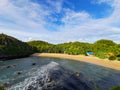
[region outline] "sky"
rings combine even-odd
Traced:
[[[76,41],[93,43],[97,40],[102,39],[107,39],[115,41],[116,43],[120,43],[120,0],[0,0],[0,33],[4,33],[19,39],[20,40],[24,41],[39,40],[46,41],[48,42],[58,44],[56,43],[72,42]]]

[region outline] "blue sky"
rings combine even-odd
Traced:
[[[0,33],[5,33],[9,35],[11,35],[23,41],[37,40],[41,40],[46,41],[52,43],[61,43],[73,41],[78,41],[89,42],[91,43],[97,40],[102,39],[109,39],[113,40],[118,43],[120,43],[120,14],[119,16],[120,8],[120,0],[0,0]]]

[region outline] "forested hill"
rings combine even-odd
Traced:
[[[87,50],[88,51],[92,51],[94,54],[96,56],[100,58],[105,58],[116,59],[120,60],[120,58],[115,56],[120,56],[120,44],[117,44],[111,40],[110,40],[103,39],[99,40],[91,44],[92,43],[76,42],[72,42],[60,44],[55,45],[47,43],[48,42],[38,41],[32,41],[27,43],[32,46],[37,48],[37,52],[52,53],[62,53],[74,55],[86,55]],[[110,53],[111,55],[109,56],[108,54]]]
[[[96,56],[100,58],[107,58],[120,60],[120,44],[117,44],[111,40],[102,39],[95,42],[91,44],[92,43],[78,42],[71,42],[60,44],[52,44],[47,42],[41,41],[37,41],[23,42],[19,40],[18,40],[15,38],[4,34],[0,34],[0,59],[1,59],[8,57],[19,57],[31,55],[31,54],[36,52],[43,53],[62,53],[74,55],[86,55],[86,52],[89,51],[90,51],[94,53],[94,56]],[[110,55],[110,56],[108,55],[109,53]]]
[[[37,40],[35,41],[26,42],[30,45],[30,46],[35,47],[37,48],[37,52],[49,52],[49,48],[54,45],[47,42],[42,41],[38,40],[40,41]]]
[[[33,47],[24,42],[21,41],[16,39],[16,38],[9,36],[5,34],[0,34],[0,58],[1,60],[6,59],[14,58],[27,56],[30,55],[35,52],[35,47]]]

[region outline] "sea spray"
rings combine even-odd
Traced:
[[[76,75],[72,73],[67,70],[59,65],[59,64],[55,62],[52,62],[39,68],[30,70],[28,73],[26,73],[28,76],[25,80],[19,83],[15,84],[8,88],[8,90],[57,90],[55,89],[60,90],[91,90],[86,84],[81,81],[80,81],[79,77],[75,76]]]

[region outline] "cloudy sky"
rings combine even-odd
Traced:
[[[51,43],[60,43],[72,41],[76,41],[93,42],[99,39],[109,39],[113,40],[118,43],[120,43],[120,0],[0,0],[0,33],[4,33],[15,37],[23,41],[38,40],[42,40],[47,41]]]

